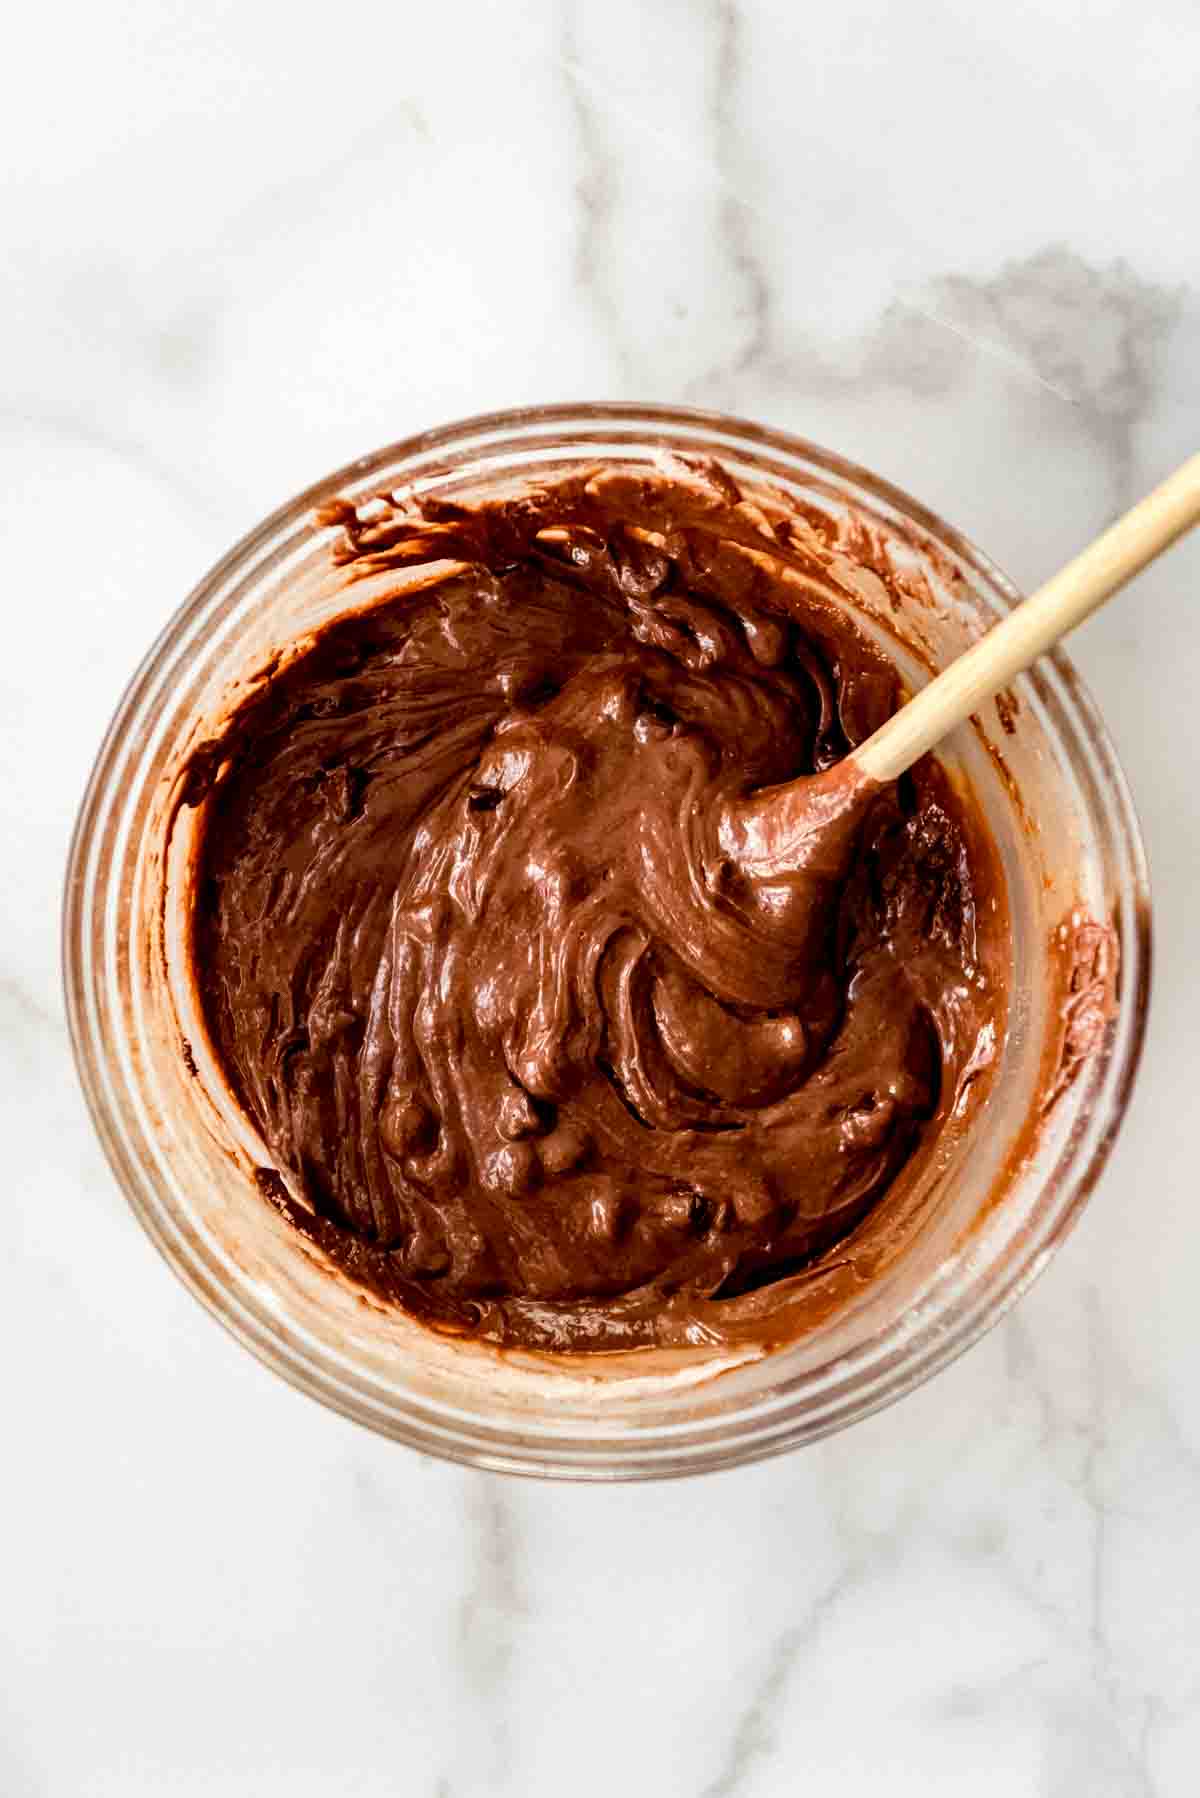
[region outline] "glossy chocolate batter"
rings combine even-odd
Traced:
[[[265,1195],[354,1278],[437,1326],[497,1341],[571,1350],[719,1340],[724,1321],[763,1307],[853,1233],[976,1104],[1004,1022],[1005,917],[986,831],[933,759],[854,813],[845,841],[801,870],[762,852],[751,794],[801,775],[831,771],[899,702],[896,672],[843,609],[851,569],[794,510],[746,500],[724,470],[706,463],[661,476],[610,466],[479,506],[426,498],[327,508],[349,580],[396,570],[392,593],[333,624],[269,679],[194,760],[188,801],[205,805],[196,884],[194,967],[215,1050],[274,1162],[258,1174]]]

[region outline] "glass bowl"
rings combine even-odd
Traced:
[[[336,495],[360,500],[384,490],[482,491],[605,459],[660,465],[670,455],[718,457],[744,485],[769,484],[822,513],[850,544],[865,531],[911,601],[898,610],[865,582],[859,622],[883,638],[914,687],[1020,597],[986,556],[901,491],[816,446],[747,422],[697,411],[612,404],[551,407],[484,416],[400,442],[334,473],[275,513],[224,557],[170,621],[130,683],[97,757],[71,846],[64,907],[65,994],[80,1077],[103,1146],[132,1208],[165,1259],[207,1308],[263,1361],[312,1397],[393,1438],[458,1461],[523,1474],[596,1480],[685,1474],[744,1462],[820,1438],[903,1396],[974,1342],[1032,1282],[1062,1240],[1099,1176],[1126,1108],[1143,1038],[1150,965],[1149,897],[1144,852],[1125,780],[1100,719],[1064,654],[1045,656],[1008,696],[946,742],[943,758],[969,779],[988,818],[1006,871],[1013,934],[1012,1005],[995,1078],[963,1151],[938,1167],[919,1231],[882,1275],[837,1302],[817,1327],[773,1352],[644,1351],[554,1359],[452,1340],[382,1307],[330,1270],[255,1189],[255,1130],[193,1054],[203,1034],[193,1012],[178,887],[187,847],[174,823],[184,762],[270,657],[346,607],[345,586],[313,511]],[[1057,1021],[1053,933],[1074,907],[1113,925],[1120,943],[1119,1005],[1101,1044],[1035,1131],[1031,1126]]]

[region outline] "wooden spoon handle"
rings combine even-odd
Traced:
[[[1200,456],[1198,452],[963,654],[854,751],[853,759],[866,776],[881,782],[892,781],[1053,644],[1069,632],[1200,519]]]

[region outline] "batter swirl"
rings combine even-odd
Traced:
[[[974,1102],[1003,1020],[1001,909],[989,902],[982,827],[931,759],[871,805],[846,879],[810,869],[803,883],[740,867],[719,822],[747,791],[836,766],[899,702],[895,669],[846,617],[839,558],[810,528],[747,503],[724,471],[708,466],[677,480],[608,468],[480,507],[430,500],[330,508],[350,576],[431,564],[422,581],[333,624],[242,708],[196,762],[193,799],[205,801],[194,945],[196,975],[215,1047],[274,1164],[260,1173],[262,1190],[351,1275],[436,1325],[496,1340],[572,1350],[710,1338],[746,1295],[793,1278],[850,1234],[951,1118]]]

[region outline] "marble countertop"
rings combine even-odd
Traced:
[[[1076,638],[1075,653],[1106,714],[1141,807],[1156,881],[1157,986],[1142,1078],[1110,1167],[1074,1237],[1016,1313],[931,1386],[846,1435],[774,1464],[674,1485],[586,1491],[504,1481],[424,1460],[318,1409],[258,1366],[173,1282],[130,1216],[93,1138],[71,1070],[59,991],[56,911],[67,833],[100,733],[132,664],[199,574],[266,510],[345,459],[412,430],[495,406],[560,398],[659,399],[726,408],[812,437],[892,477],[964,528],[1022,583],[1046,573],[1200,440],[1200,17],[1193,0],[1017,0],[1003,7],[855,0],[817,10],[785,0],[545,0],[420,8],[371,1],[312,23],[265,0],[126,0],[116,8],[48,0],[9,23],[1,72],[0,450],[6,652],[0,665],[0,1114],[7,1157],[0,1335],[7,1375],[0,1578],[1,1798],[411,1798],[650,1792],[668,1797],[1188,1798],[1200,1788],[1200,1187],[1197,1169],[1200,543],[1184,546]]]

